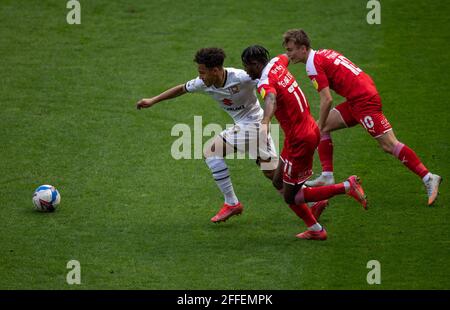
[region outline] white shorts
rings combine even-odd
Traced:
[[[260,123],[246,123],[248,124],[240,123],[226,129],[219,134],[227,144],[232,146],[237,151],[244,153],[248,153],[250,159],[255,159],[263,170],[275,170],[278,164],[278,157],[274,142],[270,134],[264,144],[259,142],[264,138],[259,138],[259,129]]]

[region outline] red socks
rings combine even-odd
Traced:
[[[429,171],[422,163],[414,151],[407,146],[400,142],[395,146],[392,154],[396,157],[409,169],[421,178],[423,178]],[[320,142],[318,148],[319,157],[321,164],[323,172],[333,172],[333,145],[330,133],[326,133],[321,136]]]
[[[327,199],[339,194],[345,194],[345,187],[343,183],[338,184],[330,185],[326,186],[314,187],[302,187],[295,196],[295,200],[296,204],[299,204],[307,202],[315,202]]]
[[[418,157],[415,152],[406,145],[399,142],[395,146],[392,154],[396,157],[409,169],[421,178],[423,178],[429,172],[427,168],[423,165]]]
[[[309,227],[310,227],[317,223],[317,222],[314,216],[311,212],[307,204],[303,203],[301,204],[296,205],[290,204],[289,206],[296,214],[299,217],[304,221],[308,228]]]
[[[320,142],[318,148],[318,152],[323,172],[333,172],[333,145],[331,137],[329,133],[328,133],[321,135]]]

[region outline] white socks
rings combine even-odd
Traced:
[[[323,229],[321,225],[317,222],[317,223],[309,227],[308,230],[313,231],[321,231]]]
[[[424,183],[427,183],[431,177],[432,175],[430,172],[429,173],[425,175],[422,179]]]
[[[333,177],[333,172],[328,171],[324,171],[320,174],[322,174],[322,176],[327,177]]]
[[[224,195],[225,203],[229,205],[235,205],[239,202],[235,194],[229,173],[228,168],[223,157],[214,156],[205,159],[205,161],[212,173],[212,175],[217,185],[223,194]]]
[[[348,181],[344,181],[343,183],[345,188],[345,192],[347,193],[350,188],[350,183]]]

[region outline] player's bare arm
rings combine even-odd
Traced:
[[[157,96],[150,98],[146,98],[139,100],[136,106],[138,110],[139,109],[148,108],[152,106],[161,101],[162,101],[174,98],[184,94],[187,92],[184,85],[185,84],[181,84],[176,86],[165,91]]]
[[[263,118],[261,122],[262,125],[262,129],[265,129],[265,133],[269,132],[271,120],[276,110],[276,98],[275,94],[271,93],[269,93],[265,96],[264,100],[265,104],[264,110],[264,114]]]
[[[326,122],[327,119],[331,109],[332,99],[333,101],[330,91],[329,87],[325,87],[319,92],[320,98],[320,108],[318,124],[319,128],[322,131],[324,129]]]

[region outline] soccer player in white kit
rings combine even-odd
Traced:
[[[140,100],[137,104],[137,109],[148,108],[161,101],[177,97],[187,93],[201,93],[209,95],[231,116],[234,122],[234,126],[223,131],[214,138],[204,153],[205,161],[208,166],[217,185],[223,194],[225,201],[221,210],[210,220],[215,223],[225,221],[232,216],[241,214],[243,210],[243,205],[238,199],[234,191],[227,165],[224,158],[227,154],[237,151],[245,152],[247,148],[250,158],[255,158],[258,165],[264,164],[263,174],[268,178],[272,180],[274,172],[278,164],[278,156],[272,139],[269,134],[267,139],[260,139],[267,136],[259,136],[259,126],[264,114],[256,95],[256,81],[251,79],[244,70],[223,67],[225,52],[219,48],[203,48],[196,52],[194,60],[197,64],[199,77],[169,89],[154,97]]]

